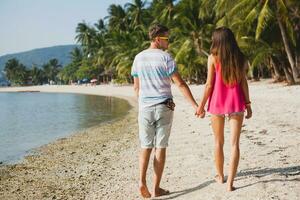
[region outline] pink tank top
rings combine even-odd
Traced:
[[[228,86],[222,81],[221,66],[219,62],[215,65],[215,74],[214,81],[213,90],[210,97],[209,96],[208,108],[208,112],[212,114],[228,114],[237,112],[241,112],[245,111],[245,100],[243,92],[241,87],[240,84],[236,84]]]

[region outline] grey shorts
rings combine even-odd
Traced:
[[[139,127],[139,137],[142,149],[143,148],[165,148],[168,146],[168,142],[171,130],[172,123],[173,119],[173,111],[165,105],[163,104],[157,104],[159,105],[152,106],[148,108],[143,108],[143,109],[139,111],[138,121]]]

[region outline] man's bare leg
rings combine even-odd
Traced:
[[[146,149],[148,148],[142,148],[140,152],[139,160],[140,172],[139,190],[142,197],[146,198],[150,198],[151,196],[151,195],[148,189],[146,182],[146,177],[148,165],[152,149],[153,148]]]
[[[224,130],[225,120],[223,116],[212,115],[211,119],[213,132],[214,132],[215,146],[214,154],[215,156],[215,165],[217,173],[217,174],[215,177],[216,182],[219,183],[224,183],[224,175],[223,171],[224,161],[224,154],[223,150],[224,142]]]
[[[170,192],[159,187],[163,172],[165,163],[166,155],[166,148],[158,148],[156,149],[155,150],[155,155],[153,165],[154,163],[154,176],[153,181],[154,185],[153,192],[153,196],[156,197],[168,194]]]

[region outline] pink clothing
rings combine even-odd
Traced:
[[[208,108],[208,112],[212,114],[228,114],[237,112],[241,112],[245,111],[246,106],[245,105],[245,100],[243,92],[241,87],[240,84],[228,85],[225,84],[222,79],[221,68],[221,67],[220,63],[217,63],[215,67],[215,74],[214,81],[213,90],[210,97],[209,96]]]

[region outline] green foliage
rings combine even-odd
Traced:
[[[57,76],[60,71],[62,66],[60,65],[58,60],[56,59],[50,59],[49,62],[43,65],[43,69],[45,73],[47,80],[48,78],[48,84],[51,81],[57,82],[58,81],[58,77]]]
[[[219,26],[227,26],[233,30],[239,45],[250,62],[250,73],[255,79],[268,76],[275,70],[281,75],[287,77],[288,81],[292,82],[288,73],[295,69],[292,61],[300,58],[300,18],[299,14],[300,6],[299,1],[293,0],[263,0],[182,0],[154,0],[149,4],[142,0],[134,0],[124,6],[112,4],[108,9],[108,16],[99,20],[92,25],[82,22],[78,23],[76,30],[76,41],[81,45],[81,49],[75,48],[70,54],[71,61],[63,69],[57,59],[52,59],[39,70],[35,65],[30,71],[16,59],[9,60],[6,64],[5,71],[8,78],[14,84],[26,84],[28,79],[32,79],[33,84],[42,84],[51,81],[67,83],[87,78],[89,79],[96,78],[101,80],[101,76],[107,76],[114,77],[114,83],[129,83],[133,80],[130,75],[131,67],[135,55],[149,46],[148,29],[153,23],[162,23],[170,28],[170,37],[172,41],[169,46],[169,51],[176,60],[178,69],[183,78],[193,83],[205,83],[207,70],[206,64],[210,49],[212,31]],[[269,65],[272,60],[274,65]]]
[[[44,71],[36,66],[34,65],[31,70],[30,73],[30,74],[32,78],[32,84],[35,85],[41,85],[45,82],[47,82],[46,79],[47,81],[47,77]]]
[[[232,29],[241,48],[249,60],[251,66],[250,70],[261,72],[266,75],[271,74],[264,71],[273,69],[269,67],[259,67],[268,65],[271,57],[277,56],[283,59],[278,65],[281,72],[284,66],[280,63],[287,63],[286,43],[282,40],[281,30],[278,24],[278,20],[282,20],[292,51],[299,49],[299,15],[295,14],[300,8],[298,1],[248,0],[181,0],[177,1],[171,0],[153,0],[148,6],[143,0],[135,0],[123,6],[112,4],[108,9],[108,16],[91,26],[83,22],[79,23],[76,30],[76,39],[82,46],[83,52],[82,57],[77,58],[60,73],[60,77],[65,81],[84,78],[98,77],[108,72],[112,72],[116,82],[131,82],[130,72],[133,60],[136,54],[149,46],[147,32],[150,25],[158,22],[171,27],[170,37],[174,40],[170,43],[169,51],[177,61],[179,71],[183,78],[192,82],[203,83],[206,78],[206,64],[211,42],[211,35],[216,26],[225,25]]]
[[[8,60],[6,64],[4,69],[7,79],[14,85],[30,85],[28,84],[40,85],[44,83],[48,83],[51,81],[53,81],[57,83],[59,80],[58,73],[59,73],[61,69],[61,65],[60,65],[58,60],[56,59],[50,59],[47,63],[43,65],[42,69],[39,68],[35,65],[33,65],[31,69],[29,69],[24,65],[17,60],[18,59],[13,58],[13,59]]]
[[[10,82],[14,85],[23,85],[25,84],[28,77],[28,71],[26,68],[26,66],[20,63],[19,62],[17,59],[13,58],[13,59],[8,60],[5,66],[5,68],[4,70],[6,74],[6,76]]]
[[[83,79],[88,78],[86,79],[91,79],[95,78],[95,74],[99,74],[99,68],[91,63],[89,60],[83,60],[80,67],[79,68],[76,72],[76,75],[77,79]]]

